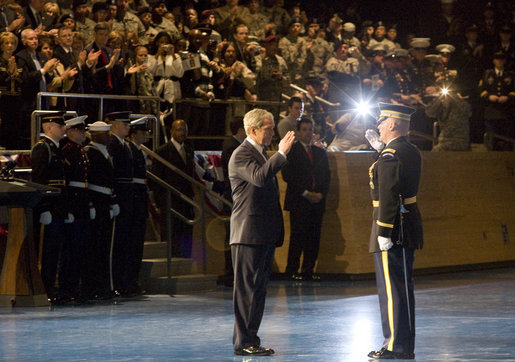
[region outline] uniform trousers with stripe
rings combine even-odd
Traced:
[[[392,352],[405,353],[413,353],[414,349],[415,335],[415,304],[413,286],[413,277],[414,249],[404,248],[397,246],[393,246],[389,251],[382,251],[374,253],[374,260],[376,276],[376,281],[378,292],[384,341],[383,347]]]

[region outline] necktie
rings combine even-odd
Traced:
[[[108,60],[107,53],[104,47],[101,50],[101,55],[102,61],[104,66],[108,64]],[[107,81],[109,88],[113,88],[112,80],[110,71],[108,71],[107,76]]]
[[[181,157],[186,165],[187,162],[186,159],[186,153],[183,145],[181,145],[180,152]]]
[[[310,146],[308,146],[310,145],[306,146],[306,151],[309,159],[312,165],[313,163],[313,156],[312,151]]]
[[[36,68],[38,71],[42,69],[41,64],[38,59],[35,53],[31,55],[31,57],[34,63]],[[44,75],[42,75],[40,82],[40,90],[41,92],[45,92],[46,90],[46,80]]]
[[[266,161],[267,159],[268,161],[269,157],[264,147],[262,149],[263,158],[264,157]]]

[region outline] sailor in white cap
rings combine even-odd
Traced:
[[[86,115],[65,120],[66,127],[67,141],[61,146],[63,159],[66,185],[63,190],[64,199],[74,217],[74,222],[65,224],[67,242],[63,246],[63,257],[59,276],[61,288],[61,302],[80,301],[81,297],[80,288],[80,281],[84,271],[84,252],[87,244],[89,231],[89,222],[95,211],[89,199],[88,184],[88,177],[89,161],[83,147],[86,137],[85,133],[86,129],[85,123]]]
[[[435,71],[436,82],[440,87],[448,89],[457,90],[456,80],[458,76],[458,72],[455,66],[451,62],[451,54],[455,51],[455,47],[450,44],[438,44],[435,49],[439,53],[440,57],[440,63],[436,64]]]
[[[111,141],[109,131],[112,126],[100,120],[89,125],[89,131],[91,135],[91,142],[85,148],[90,164],[88,175],[88,189],[90,198],[95,209],[95,217],[90,223],[90,234],[86,251],[86,268],[83,283],[83,292],[85,298],[93,300],[112,299],[111,291],[110,262],[112,220],[119,212],[119,206],[115,204],[113,191],[114,185],[114,172],[112,160],[106,147]]]

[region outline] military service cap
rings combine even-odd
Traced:
[[[89,125],[89,131],[92,132],[105,132],[110,130],[111,126],[111,125],[101,121],[97,121]]]
[[[411,48],[428,48],[430,45],[430,38],[413,38],[409,44]]]
[[[123,111],[119,112],[113,112],[109,113],[104,116],[104,121],[108,123],[115,122],[113,121],[118,121],[126,123],[130,123],[130,116],[131,112],[129,111]]]
[[[82,115],[84,116],[80,116],[68,119],[65,121],[66,127],[67,129],[74,128],[85,128],[85,119],[89,116],[85,115]]]
[[[413,108],[402,105],[397,104],[393,104],[380,102],[378,105],[379,106],[380,114],[377,119],[377,126],[382,122],[388,118],[392,118],[399,119],[405,121],[410,122],[411,116],[416,110]]]
[[[41,123],[55,123],[61,125],[65,125],[65,122],[64,117],[65,111],[55,111],[55,112],[42,115],[41,118]]]
[[[438,44],[435,49],[440,53],[443,54],[449,54],[454,52],[455,51],[455,47],[453,45],[449,44]]]

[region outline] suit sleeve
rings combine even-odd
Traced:
[[[267,183],[272,181],[275,175],[287,161],[285,157],[278,152],[275,154],[263,164],[259,164],[253,153],[246,149],[242,148],[240,152],[235,152],[233,162],[229,164],[229,175],[235,175],[249,183],[257,187],[264,187]]]

